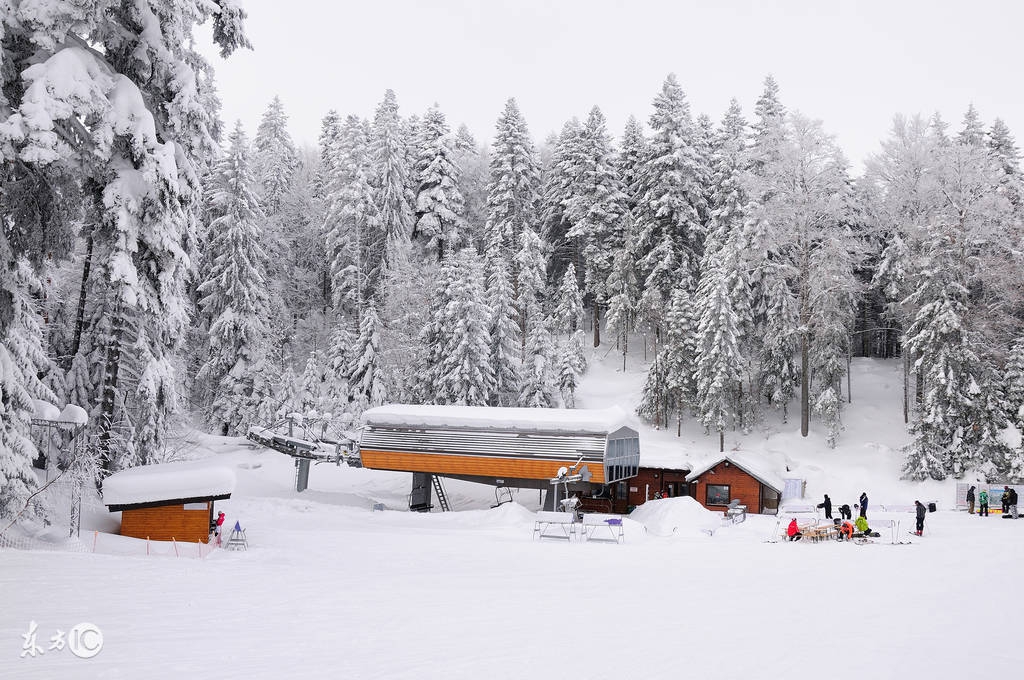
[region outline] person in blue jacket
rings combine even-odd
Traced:
[[[865,491],[861,493],[859,500],[859,507],[860,505],[859,516],[867,518],[868,502],[868,497]]]

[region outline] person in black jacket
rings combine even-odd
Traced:
[[[1010,515],[1016,520],[1018,517],[1017,505],[1018,503],[1018,495],[1015,488],[1009,488],[1007,492],[1008,496],[1007,502]]]
[[[859,508],[860,506],[859,515],[861,517],[867,517],[868,503],[868,497],[865,491],[861,493],[859,500]]]
[[[832,504],[829,496],[825,493],[823,502],[817,505],[818,508],[824,508],[825,514],[826,519],[832,519]]]
[[[927,510],[926,506],[919,501],[915,501],[916,511],[916,535],[921,536],[923,532],[924,521]]]
[[[846,504],[842,504],[839,508],[841,518],[846,520],[852,519],[852,511],[850,505]]]
[[[967,492],[966,500],[967,500],[969,514],[974,514],[975,506],[975,486],[972,485]]]

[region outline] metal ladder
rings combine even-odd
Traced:
[[[450,505],[443,485],[440,477],[436,475],[431,475],[434,491],[437,497],[438,503],[442,511],[450,511]]]

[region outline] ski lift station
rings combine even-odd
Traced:
[[[410,510],[428,510],[433,507],[432,490],[443,510],[449,508],[439,478],[445,477],[509,488],[530,488],[554,490],[545,496],[545,509],[555,510],[556,496],[573,494],[590,495],[608,486],[635,476],[639,470],[640,453],[638,432],[627,425],[627,415],[619,408],[595,410],[413,405],[388,405],[366,410],[359,449],[361,466],[371,469],[413,472]]]

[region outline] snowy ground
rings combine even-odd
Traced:
[[[577,676],[620,680],[645,677],[954,678],[1018,674],[1024,661],[1015,626],[1001,624],[1001,611],[1019,619],[1024,587],[1016,576],[1024,555],[1024,523],[952,512],[954,483],[917,485],[898,481],[899,447],[904,441],[900,368],[895,362],[855,361],[852,404],[840,449],[827,452],[816,435],[802,439],[796,421],[728,439],[729,445],[783,460],[808,481],[809,502],[827,491],[839,504],[867,491],[877,504],[937,500],[941,510],[928,516],[924,538],[909,535],[914,516],[900,513],[902,544],[766,543],[776,530],[776,518],[755,517],[740,525],[702,532],[718,522],[685,498],[653,502],[627,520],[622,545],[531,540],[538,492],[522,490],[515,502],[492,510],[493,489],[472,484],[448,482],[455,512],[420,515],[403,511],[410,475],[322,465],[312,468],[308,492],[294,493],[292,461],[278,453],[250,448],[244,441],[196,435],[193,455],[233,467],[239,480],[235,495],[218,506],[246,526],[251,548],[245,553],[218,551],[203,559],[0,549],[0,678],[442,678],[446,680]],[[581,392],[582,406],[635,405],[642,366],[634,358],[625,376],[615,352],[596,362]],[[641,432],[646,461],[698,460],[714,451],[717,441],[690,425],[679,439],[672,430]],[[90,660],[48,648],[51,635],[88,621],[103,631],[103,650]],[[95,529],[116,530],[117,518],[94,506],[85,516],[83,540]],[[41,656],[20,657],[30,621],[37,622]]]

